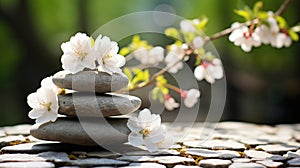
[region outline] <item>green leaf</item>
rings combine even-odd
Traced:
[[[281,16],[276,16],[276,20],[278,21],[279,25],[279,27],[283,29],[287,28],[287,23],[285,19]]]
[[[158,92],[158,96],[160,103],[163,103],[164,101],[164,96],[162,92]]]
[[[167,28],[164,33],[165,33],[166,36],[176,39],[180,39],[180,35],[179,31],[175,28]]]
[[[129,55],[130,49],[127,47],[125,47],[121,49],[119,53],[124,56],[126,56],[128,53]]]
[[[161,90],[157,87],[156,87],[152,90],[151,95],[152,93],[151,97],[154,101],[155,100],[158,98],[158,92]]]
[[[126,67],[124,68],[123,69],[124,74],[128,77],[129,81],[131,80],[133,76],[132,75],[131,71],[127,68]]]
[[[253,11],[254,15],[257,15],[260,10],[261,10],[263,6],[263,2],[261,1],[259,1],[255,3],[253,7]]]
[[[200,20],[200,22],[196,27],[201,30],[205,30],[204,29],[208,22],[208,18],[206,17],[202,17]]]
[[[167,80],[163,77],[165,76],[161,75],[157,77],[156,76],[156,81],[160,83],[161,84],[166,84],[167,82]]]
[[[244,17],[246,20],[251,20],[251,16],[250,12],[249,12],[245,10],[234,10],[234,12],[240,16]]]
[[[292,41],[298,41],[299,39],[299,35],[291,29],[288,31],[289,36],[294,40]]]

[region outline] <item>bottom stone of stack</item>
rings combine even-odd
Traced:
[[[92,146],[97,145],[107,145],[122,144],[128,141],[128,136],[130,132],[126,125],[128,118],[93,118],[80,118],[80,120],[74,118],[72,119],[64,117],[59,117],[55,122],[51,122],[40,125],[37,124],[32,127],[30,131],[31,135],[39,139],[50,141],[58,141],[71,144]]]

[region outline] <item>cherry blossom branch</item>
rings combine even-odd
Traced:
[[[249,26],[253,24],[257,24],[259,21],[259,19],[257,18],[250,21],[245,22],[238,27],[232,28],[228,28],[221,31],[205,38],[205,42],[206,42],[220,38],[229,34],[236,29],[242,26]],[[130,89],[129,90],[129,91],[133,91],[150,85],[154,83],[157,77],[164,74],[166,72],[171,68],[179,63],[184,60],[184,56],[183,58],[175,62],[173,65],[165,67],[153,75],[148,82],[144,82],[139,84],[136,86]],[[275,15],[282,15],[288,6],[290,4],[291,0],[285,0],[281,5],[279,8],[275,13]]]

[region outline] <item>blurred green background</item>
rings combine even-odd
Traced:
[[[102,25],[113,19],[133,12],[142,11],[157,10],[159,5],[164,4],[169,5],[171,12],[190,19],[205,15],[209,18],[206,34],[210,35],[228,27],[235,21],[243,21],[243,19],[235,15],[233,11],[241,2],[237,0],[229,0],[225,1],[217,0],[154,0],[150,1],[134,0],[121,1],[117,0],[106,1],[102,0],[0,0],[0,35],[1,39],[0,46],[0,110],[1,118],[0,125],[8,125],[25,122],[34,123],[27,116],[29,109],[26,102],[27,95],[38,88],[41,79],[50,75],[61,69],[60,58],[62,54],[60,44],[68,39],[77,32],[85,32],[90,35]],[[222,120],[237,120],[261,123],[287,123],[300,122],[300,70],[299,43],[294,43],[288,48],[277,49],[266,46],[255,48],[251,53],[246,53],[228,41],[228,37],[224,37],[213,42],[221,57],[224,65],[228,85],[226,105]],[[289,24],[293,25],[299,22],[299,1],[294,0],[283,15],[287,19]],[[264,0],[264,9],[276,10],[283,1],[270,1]],[[245,1],[250,5],[256,1]]]

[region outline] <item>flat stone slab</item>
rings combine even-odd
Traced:
[[[237,150],[242,150],[246,149],[245,145],[235,141],[231,140],[208,140],[204,141],[190,141],[184,142],[184,145],[191,147],[198,148],[215,149],[220,149]]]
[[[208,159],[206,160],[201,160],[199,163],[200,166],[205,167],[214,167],[223,168],[227,168],[232,162],[230,160],[214,159]]]
[[[95,141],[102,145],[118,144],[122,144],[127,141],[127,137],[130,132],[126,125],[128,119],[124,118],[90,118],[82,119],[81,123],[78,120],[66,118],[58,118],[53,124],[52,122],[39,125],[34,125],[31,130],[31,135],[39,139],[51,141],[58,141],[66,143],[74,144],[79,145],[89,145],[87,146],[99,145]]]
[[[266,168],[266,167],[260,164],[254,163],[234,163],[230,165],[229,168]]]
[[[244,153],[247,157],[253,158],[257,158],[264,159],[274,156],[271,154],[266,152],[253,150],[245,150]]]
[[[257,161],[257,163],[261,164],[267,167],[273,167],[271,168],[276,167],[282,167],[284,164],[281,162],[275,162],[271,160],[263,160],[261,161]]]
[[[298,146],[294,146],[283,144],[274,144],[270,145],[260,145],[256,147],[256,149],[261,150],[263,150],[269,153],[276,154],[283,154],[289,151],[293,150],[297,150],[299,148]]]
[[[190,149],[186,149],[185,153],[196,156],[199,156],[203,158],[217,158],[228,159],[241,157],[241,156],[238,152],[234,151],[226,150],[210,150],[206,149],[192,148],[188,148]]]
[[[4,163],[0,163],[0,167],[3,168],[55,168],[55,164],[54,164],[50,162],[8,162]]]
[[[59,109],[59,114],[68,115],[66,116],[73,117],[79,116],[86,117],[103,117],[123,115],[131,113],[135,111],[139,108],[141,104],[141,100],[137,97],[133,96],[118,94],[106,94],[96,95],[92,93],[76,92],[77,93],[72,93],[64,95],[58,95]]]
[[[75,74],[72,74],[66,71],[61,71],[54,74],[53,79],[53,83],[59,87],[62,88],[68,89],[85,92],[89,92],[104,93],[117,91],[125,87],[127,87],[128,83],[128,78],[123,74],[118,74],[114,73],[113,75],[107,74],[109,73],[94,71],[82,71]]]

